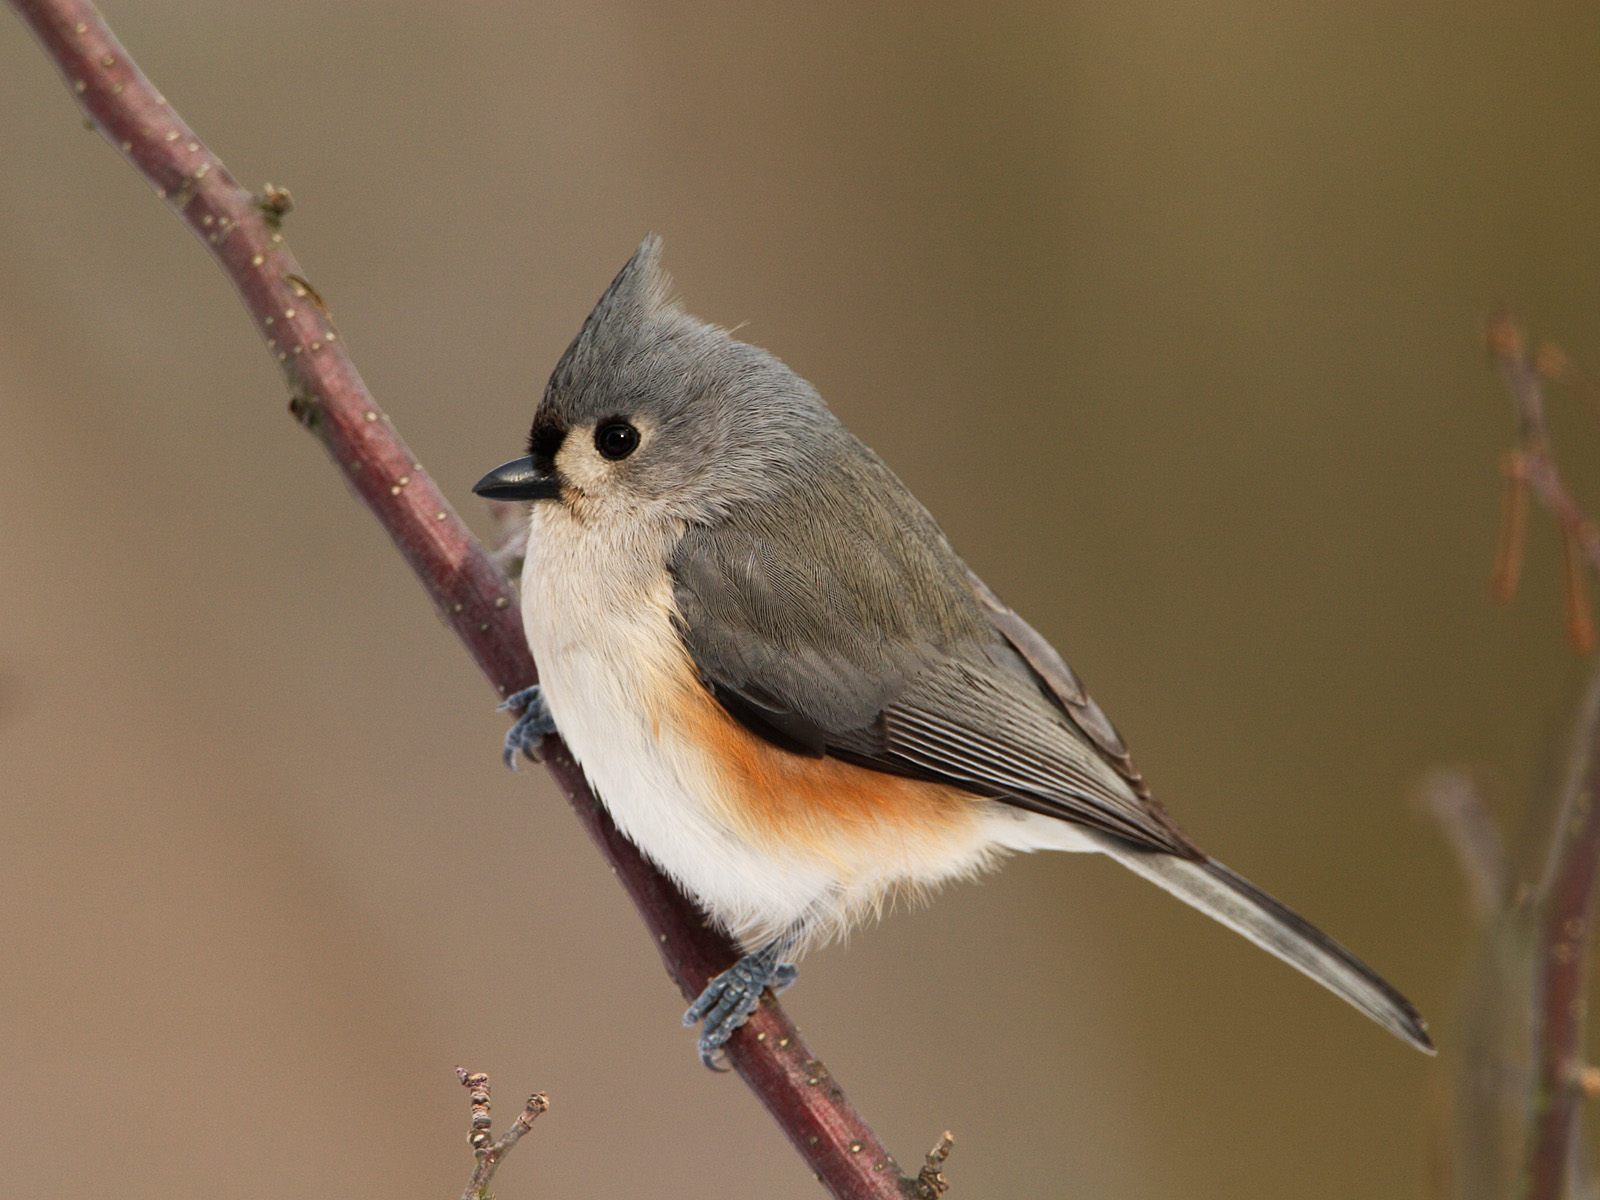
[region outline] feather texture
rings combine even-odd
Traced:
[[[690,316],[668,301],[657,241],[648,238],[601,299],[555,371],[535,417],[529,445],[560,478],[560,497],[535,506],[524,576],[523,616],[553,717],[622,830],[747,944],[781,932],[834,933],[900,890],[918,890],[981,869],[1002,850],[1098,849],[1284,959],[1417,1046],[1428,1043],[1416,1010],[1358,959],[1285,907],[1200,852],[1154,800],[1119,734],[1060,655],[967,570],[927,511],[876,456],[841,425],[810,386],[774,357]],[[621,462],[598,455],[593,439],[604,421],[632,424],[638,448]]]
[[[668,563],[685,643],[708,689],[748,728],[794,751],[835,756],[876,770],[940,780],[984,796],[1114,834],[1134,844],[1180,853],[1197,853],[1137,782],[1114,731],[1093,704],[1058,701],[995,623],[961,562],[930,517],[881,461],[836,424],[811,442],[806,483],[688,529],[674,546]]]

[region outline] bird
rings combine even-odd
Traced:
[[[740,944],[744,956],[708,984],[683,1017],[710,1068],[762,998],[793,983],[798,958],[890,904],[984,872],[1012,853],[1048,850],[1102,853],[1298,969],[1416,1048],[1433,1053],[1425,1021],[1407,998],[1338,942],[1197,847],[1158,803],[1114,727],[1058,652],[968,569],[928,511],[875,453],[849,432],[811,385],[775,356],[689,314],[672,294],[657,235],[647,236],[603,293],[555,367],[534,414],[524,455],[489,472],[472,489],[483,497],[530,504],[520,610],[540,679],[502,704],[516,716],[503,745],[508,766],[558,732],[621,832]]]

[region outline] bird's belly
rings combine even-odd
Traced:
[[[815,937],[830,935],[904,885],[930,885],[985,865],[995,848],[991,806],[943,786],[906,780],[827,759],[804,758],[772,746],[731,720],[701,684],[672,622],[671,584],[664,573],[620,587],[617,575],[581,569],[575,577],[608,581],[611,586],[573,588],[571,565],[531,550],[523,584],[524,620],[552,717],[595,790],[624,834],[728,929],[751,946],[799,926]]]
[[[659,711],[659,680],[639,664],[621,662],[613,652],[575,647],[539,657],[545,693],[558,729],[621,831],[733,933],[756,941],[802,920],[829,893],[829,873],[749,839],[729,821],[698,747],[685,743]]]
[[[670,619],[670,583],[661,569],[653,579],[621,579],[614,561],[600,564],[574,560],[575,545],[557,539],[540,546],[536,529],[523,579],[524,624],[540,673],[541,686],[558,730],[621,831],[731,932],[751,940],[795,924],[828,895],[830,880],[825,870],[779,855],[741,835],[723,811],[699,748],[684,742],[667,710],[684,655]]]

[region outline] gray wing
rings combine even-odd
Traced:
[[[1058,654],[967,571],[930,518],[880,465],[884,479],[913,507],[890,519],[881,508],[837,510],[860,492],[848,486],[814,492],[811,505],[774,508],[767,520],[748,514],[688,530],[670,557],[681,635],[707,689],[747,728],[793,753],[831,756],[889,773],[939,780],[1006,803],[1097,829],[1137,846],[1190,856],[1198,853],[1149,796],[1114,729]]]

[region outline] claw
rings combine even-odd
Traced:
[[[538,744],[546,737],[556,732],[556,726],[538,684],[509,695],[498,707],[498,711],[509,711],[519,715],[504,737],[502,758],[508,768],[515,770],[518,756],[523,755],[533,761],[539,761]]]
[[[685,1013],[683,1023],[688,1027],[703,1021],[704,1025],[698,1043],[699,1058],[703,1065],[714,1071],[726,1070],[716,1062],[720,1051],[736,1030],[746,1023],[759,1004],[764,990],[770,987],[775,994],[793,983],[799,973],[795,965],[776,961],[783,948],[775,943],[748,954],[710,982]]]

